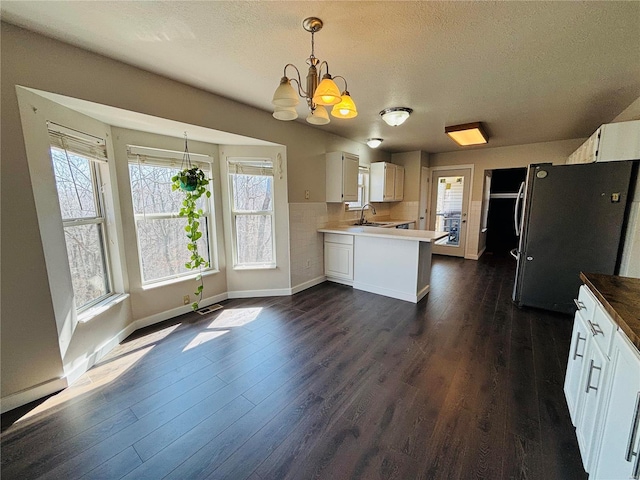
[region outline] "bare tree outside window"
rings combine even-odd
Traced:
[[[178,216],[182,200],[181,192],[171,190],[171,178],[176,172],[176,168],[170,165],[154,165],[135,162],[129,164],[130,180],[143,282],[151,282],[181,276],[194,274],[185,265],[189,260],[190,253],[186,246],[188,241],[184,229],[187,223],[186,219]],[[209,224],[211,218],[206,197],[202,198],[199,207],[206,213],[201,219],[203,235],[199,241],[198,250],[207,261],[211,263],[210,253]]]
[[[273,178],[270,165],[266,168],[257,168],[250,165],[243,167],[242,162],[230,165],[230,174],[231,198],[236,256],[236,266],[260,266],[271,265],[275,263],[273,230]]]
[[[105,221],[102,211],[102,201],[100,196],[98,164],[83,156],[51,146],[51,155],[62,218],[75,302],[78,310],[82,310],[111,293],[107,268],[105,245]]]

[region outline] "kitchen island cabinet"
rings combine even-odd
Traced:
[[[431,267],[431,242],[446,236],[446,232],[439,232],[416,230],[394,229],[360,226],[351,226],[347,227],[329,227],[317,230],[325,234],[325,248],[328,240],[335,240],[336,234],[353,238],[353,288],[407,301],[417,303],[429,292]],[[326,277],[330,280],[336,277],[330,270],[325,270]]]

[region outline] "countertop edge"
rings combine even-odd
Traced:
[[[634,319],[632,310],[627,311],[627,306],[623,304],[623,311],[619,312],[620,309],[611,304],[617,302],[610,300],[606,294],[601,292],[597,285],[596,274],[592,274],[580,272],[580,278],[603,306],[605,310],[614,320],[618,326],[625,334],[634,346],[640,351],[640,314]],[[599,277],[613,277],[615,276],[597,275]],[[635,327],[629,323],[639,324]],[[625,317],[629,316],[629,322]],[[617,277],[623,279],[627,277]],[[630,279],[634,281],[637,279]]]
[[[397,239],[399,240],[425,242],[430,243],[446,236],[447,232],[437,232],[417,230],[409,230],[379,227],[355,226],[336,226],[332,227],[325,227],[317,229],[317,232],[324,233],[330,233],[346,235],[350,235],[374,237]],[[430,236],[427,235],[423,236],[410,233],[408,232],[428,232],[434,234]]]

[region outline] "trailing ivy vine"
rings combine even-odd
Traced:
[[[190,253],[190,260],[184,265],[188,269],[193,270],[197,269],[201,272],[196,278],[200,283],[194,293],[198,299],[191,306],[193,310],[197,310],[202,299],[204,287],[202,273],[202,268],[209,268],[209,262],[202,257],[198,250],[198,241],[202,236],[201,225],[199,219],[204,213],[202,209],[197,207],[197,202],[203,195],[210,199],[211,193],[208,188],[209,180],[200,168],[192,166],[188,154],[188,150],[186,146],[186,133],[185,136],[185,147],[186,167],[172,178],[172,191],[181,190],[186,194],[178,215],[187,219],[185,229],[188,240],[187,247]]]

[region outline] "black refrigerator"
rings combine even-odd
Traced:
[[[579,272],[614,274],[620,249],[633,165],[630,161],[613,162],[563,165],[535,164],[529,166],[526,180],[521,187],[516,205],[514,222],[520,245],[510,253],[518,260],[512,299],[519,306],[526,306],[566,313],[575,313],[575,299],[581,282]]]

